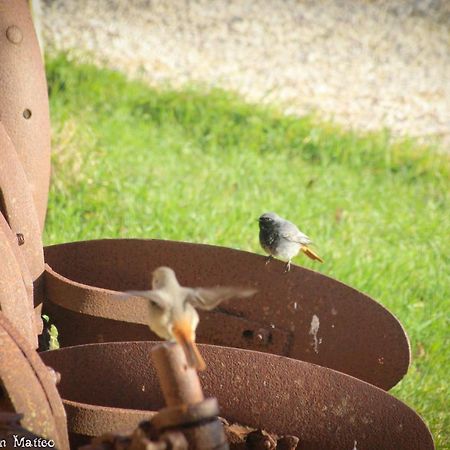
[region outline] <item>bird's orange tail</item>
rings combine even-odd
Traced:
[[[175,337],[177,341],[181,346],[186,356],[187,362],[189,366],[194,368],[199,371],[206,370],[206,364],[197,347],[194,340],[192,338],[192,332],[190,324],[187,322],[178,322],[180,323],[174,324],[173,331]]]
[[[308,247],[304,246],[302,246],[301,249],[305,254],[305,255],[309,257],[310,259],[319,261],[322,263],[324,262],[323,259]]]

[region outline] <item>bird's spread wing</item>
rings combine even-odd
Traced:
[[[284,228],[283,233],[282,231],[281,236],[289,241],[295,242],[300,244],[307,245],[311,243],[312,242],[310,238],[305,234],[300,231],[294,224],[290,223],[288,223]]]
[[[163,309],[168,309],[171,305],[170,301],[164,293],[159,290],[148,290],[146,291],[133,290],[129,291],[126,291],[119,295],[123,298],[138,297],[142,297],[147,299],[151,301],[155,305]]]
[[[205,310],[212,310],[223,301],[233,298],[246,298],[254,295],[258,291],[255,289],[247,288],[225,287],[220,286],[213,288],[205,288],[189,289],[189,292],[187,296],[187,301],[197,308]]]

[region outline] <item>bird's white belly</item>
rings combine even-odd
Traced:
[[[288,261],[295,257],[300,251],[301,244],[289,241],[284,239],[279,242],[277,247],[275,256],[283,260]]]
[[[150,307],[149,322],[148,324],[150,329],[162,339],[170,340],[174,339],[170,332],[169,321],[169,314],[165,313],[160,309],[156,307]]]

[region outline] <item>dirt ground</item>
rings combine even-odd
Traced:
[[[398,135],[408,135],[441,139],[441,148],[450,149],[450,2],[446,0],[225,0],[76,0],[44,0],[42,4],[43,35],[48,49],[72,50],[79,55],[90,54],[95,60],[134,75],[141,75],[152,84],[169,83],[178,86],[195,81],[238,91],[248,99],[279,104],[289,113],[301,114],[314,111],[349,128],[368,130],[388,128]]]

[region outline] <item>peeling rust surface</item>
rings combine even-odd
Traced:
[[[69,450],[65,412],[50,370],[43,363],[38,354],[34,351],[20,334],[6,318],[3,313],[0,313],[0,364],[0,381],[13,407],[14,411],[23,414],[22,426],[33,433],[48,439],[53,439],[60,450]]]
[[[299,436],[302,450],[333,450],[352,449],[355,441],[360,449],[407,450],[430,450],[434,448],[430,432],[417,414],[401,402],[385,392],[369,384],[335,371],[300,361],[265,353],[205,345],[199,345],[200,350],[207,363],[207,370],[199,374],[205,396],[216,396],[219,402],[222,414],[228,421],[263,429],[279,435]],[[42,353],[42,359],[61,374],[60,391],[67,409],[70,432],[76,432],[78,437],[93,436],[108,432],[117,433],[118,423],[124,431],[124,423],[132,431],[143,418],[150,416],[164,405],[155,370],[150,361],[150,353],[156,342],[124,342],[86,345]]]
[[[40,284],[42,275],[44,271],[44,257],[43,253],[40,226],[31,190],[21,162],[11,141],[1,122],[0,124],[0,146],[1,150],[0,165],[0,209],[12,231],[16,236],[16,240],[24,257],[36,287],[36,293],[41,293]]]
[[[202,312],[197,337],[199,342],[250,349],[287,356],[331,368],[354,376],[384,389],[393,387],[406,374],[410,360],[409,340],[398,320],[382,306],[364,294],[326,276],[298,266],[292,266],[291,272],[284,273],[284,264],[276,260],[265,266],[265,257],[246,252],[215,246],[156,240],[104,240],[69,243],[44,248],[46,262],[50,267],[46,272],[47,309],[61,330],[60,334],[62,345],[71,345],[91,342],[150,339],[154,337],[145,325],[146,307],[133,299],[128,303],[115,297],[113,290],[147,289],[150,285],[151,271],[164,264],[174,269],[181,284],[191,286],[235,285],[255,288],[259,291],[252,299],[227,302],[218,311]]]
[[[31,18],[28,2],[13,0],[0,0],[0,120],[14,144],[30,185],[38,216],[41,231],[43,227],[47,205],[50,171],[50,131],[47,87],[41,54]]]
[[[31,276],[23,256],[19,249],[14,235],[0,212],[0,255],[1,259],[0,266],[0,310],[20,332],[33,348],[37,348],[37,329],[36,325],[37,321],[33,308],[33,286]]]

